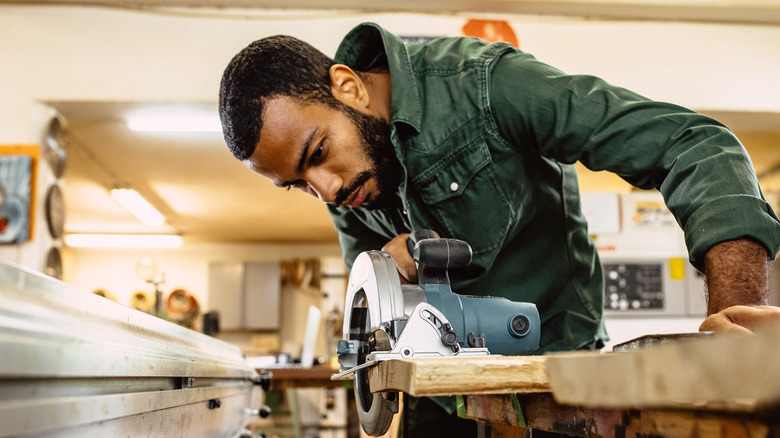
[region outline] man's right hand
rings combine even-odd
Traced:
[[[406,233],[397,236],[385,245],[381,250],[387,253],[394,259],[401,278],[401,282],[405,284],[416,284],[418,280],[416,264],[411,255],[407,246],[407,242],[410,235]],[[439,233],[433,232],[438,239]]]
[[[406,233],[396,236],[381,249],[390,255],[396,263],[401,279],[401,283],[406,284],[412,284],[418,281],[416,264],[408,250],[407,243],[410,234]]]

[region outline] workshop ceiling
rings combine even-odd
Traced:
[[[467,13],[575,16],[579,17],[609,19],[661,20],[757,23],[780,23],[780,4],[775,0],[425,0],[398,0],[391,2],[383,2],[367,0],[0,0],[0,3],[16,4],[83,5],[94,5],[104,7],[138,8],[183,7],[216,8],[290,9],[334,9],[367,12]]]

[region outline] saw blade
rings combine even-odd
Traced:
[[[382,436],[389,430],[393,417],[399,410],[399,392],[371,392],[368,377],[368,369],[356,370],[353,384],[358,414],[361,426],[366,434],[370,436]],[[360,346],[358,353],[358,365],[365,363],[367,354],[376,351],[389,351],[392,347],[389,337],[383,330],[374,330],[365,343]]]
[[[360,366],[366,364],[368,354],[377,351],[390,351],[395,341],[394,334],[385,333],[383,329],[392,329],[394,321],[405,320],[404,297],[397,268],[391,256],[380,251],[367,251],[360,254],[356,259],[351,272],[346,300],[349,316],[344,322],[344,334],[354,345],[354,361],[349,367]],[[364,367],[355,371],[353,382],[359,420],[362,428],[370,436],[380,436],[388,431],[393,417],[398,411],[399,394],[395,392],[372,393],[369,386],[368,369]]]

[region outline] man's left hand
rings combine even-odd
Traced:
[[[780,307],[772,306],[757,306],[735,305],[713,314],[706,318],[699,328],[700,331],[712,331],[718,333],[751,333],[755,330],[763,326],[773,325],[780,326]]]

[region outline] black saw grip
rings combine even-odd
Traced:
[[[472,251],[470,246],[464,241],[456,239],[446,238],[437,238],[432,231],[424,229],[412,231],[407,242],[407,246],[411,255],[417,263],[429,268],[439,269],[460,268],[468,266],[472,260]]]

